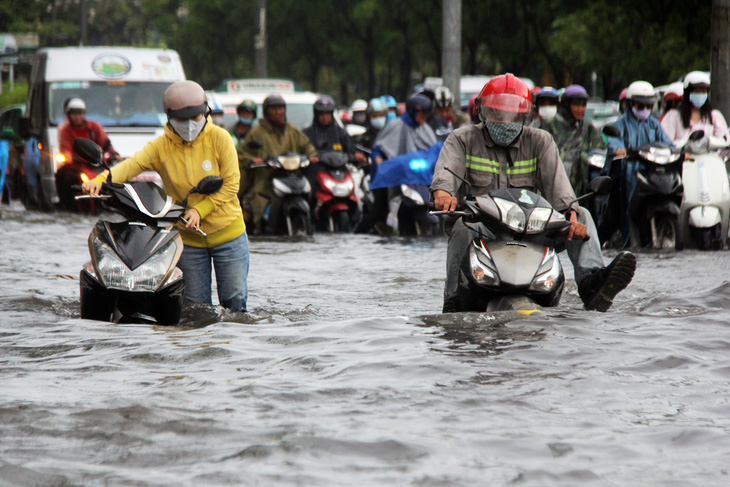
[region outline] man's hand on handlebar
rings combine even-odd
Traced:
[[[441,210],[445,212],[453,212],[456,208],[458,204],[458,199],[447,192],[443,190],[437,190],[433,192],[434,204],[436,210]]]
[[[98,196],[100,191],[101,185],[98,183],[91,181],[87,181],[82,184],[82,188],[83,192],[92,196]]]
[[[587,226],[577,221],[577,214],[574,210],[569,210],[569,221],[572,223],[568,231],[567,240],[571,240],[575,239],[580,240],[585,240],[587,236]]]

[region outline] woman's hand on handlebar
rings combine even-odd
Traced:
[[[458,204],[458,199],[447,192],[443,190],[437,190],[433,192],[434,201],[434,205],[437,210],[441,210],[445,212],[453,212],[456,208]]]
[[[196,209],[190,209],[186,211],[184,218],[186,221],[186,228],[196,230],[198,229],[201,221],[200,215]]]
[[[87,181],[82,184],[82,188],[83,192],[92,196],[98,196],[101,188],[101,184],[91,181]]]

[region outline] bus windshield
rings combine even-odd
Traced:
[[[117,81],[99,82],[77,81],[50,82],[49,103],[49,118],[51,125],[57,125],[65,120],[63,105],[69,98],[80,98],[86,103],[86,118],[95,121],[105,127],[139,127],[143,126],[162,127],[166,122],[167,118],[162,109],[162,101],[164,92],[170,84],[166,82],[133,82]]]

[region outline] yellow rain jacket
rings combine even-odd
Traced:
[[[207,238],[195,231],[186,230],[183,223],[178,225],[184,244],[201,248],[218,246],[237,238],[245,232],[245,224],[237,195],[240,182],[240,173],[237,154],[233,140],[227,131],[216,126],[209,116],[203,131],[190,143],[184,142],[172,129],[168,122],[165,126],[165,134],[149,142],[144,148],[111,169],[113,182],[125,182],[146,171],[152,170],[158,172],[163,182],[166,193],[178,202],[182,202],[189,190],[195,186],[206,176],[221,176],[224,181],[222,188],[212,195],[190,194],[187,207],[196,209],[201,217],[200,229],[207,233]],[[108,171],[104,171],[92,181],[100,184],[106,181]]]

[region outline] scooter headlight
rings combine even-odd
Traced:
[[[549,221],[553,210],[549,208],[537,207],[539,208],[534,208],[530,215],[527,225],[527,234],[532,234],[539,233],[543,232]]]
[[[338,182],[328,178],[324,178],[324,186],[336,197],[348,197],[354,190],[354,182],[352,179],[348,179],[342,182]]]
[[[522,234],[525,231],[526,221],[525,213],[520,206],[513,202],[505,200],[501,198],[493,198],[494,201],[500,209],[502,223],[504,224],[514,231]]]
[[[665,165],[673,163],[679,160],[681,153],[672,151],[671,147],[652,147],[647,150],[643,150],[639,151],[639,155],[644,159],[659,165]]]
[[[480,246],[475,243],[470,247],[470,268],[472,277],[477,284],[488,286],[499,286],[501,281],[495,267],[490,254],[482,241]]]
[[[172,240],[154,254],[145,262],[133,270],[129,269],[108,244],[103,241],[99,235],[94,235],[92,240],[93,258],[96,275],[107,288],[137,292],[153,292],[171,281],[182,277],[180,272],[174,272],[177,259],[182,251],[176,240]]]
[[[529,288],[530,291],[549,292],[559,283],[562,270],[559,259],[553,249],[547,248],[540,267],[538,271],[538,275],[534,278]]]
[[[420,193],[407,185],[403,184],[401,186],[401,191],[404,196],[414,201],[417,205],[421,206],[425,205],[424,200]]]

